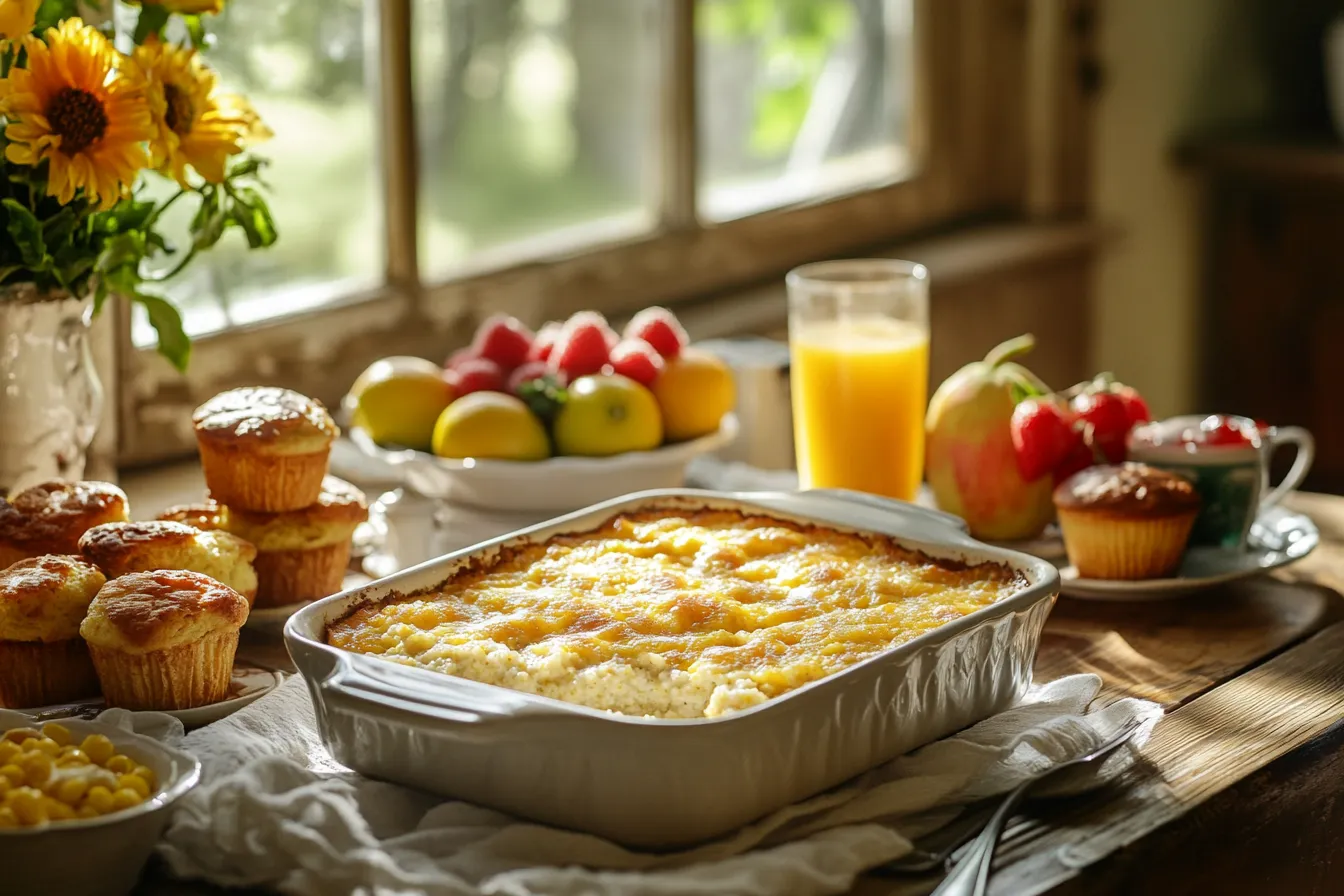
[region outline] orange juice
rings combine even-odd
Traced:
[[[798,323],[790,333],[792,402],[799,477],[802,488],[848,488],[905,500],[914,500],[923,475],[924,420],[928,396],[928,334],[925,325],[875,315]]]

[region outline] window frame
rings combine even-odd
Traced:
[[[1041,97],[1038,56],[1036,7],[1050,5],[1055,35],[1068,0],[914,0],[909,174],[900,180],[717,223],[704,223],[696,213],[697,181],[695,0],[659,0],[661,44],[657,161],[660,176],[657,226],[635,238],[549,247],[524,258],[494,257],[492,265],[440,282],[422,282],[419,261],[415,108],[412,95],[412,0],[382,0],[378,5],[380,155],[384,191],[385,283],[318,309],[200,337],[186,376],[179,375],[151,350],[132,345],[128,314],[116,314],[115,392],[120,463],[131,466],[183,455],[194,448],[189,411],[218,390],[255,382],[282,383],[333,404],[361,369],[378,357],[394,354],[445,355],[447,347],[464,344],[478,319],[502,307],[533,324],[593,307],[616,319],[649,304],[678,305],[767,282],[806,261],[885,248],[905,239],[969,222],[1022,214],[1040,190],[1027,157],[1043,116],[1026,108]]]

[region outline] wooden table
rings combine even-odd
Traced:
[[[1344,891],[1344,724],[1344,498],[1299,494],[1289,502],[1315,519],[1322,532],[1322,546],[1310,557],[1276,575],[1218,589],[1194,599],[1155,604],[1094,604],[1061,599],[1049,619],[1035,668],[1041,681],[1083,671],[1098,673],[1105,683],[1101,700],[1133,695],[1161,702],[1168,711],[1122,784],[1072,801],[1029,803],[1000,848],[990,892],[1004,895],[1116,893],[1333,894]],[[931,889],[937,880],[916,881],[871,875],[859,880],[854,893],[875,896]],[[154,894],[213,893],[213,888],[168,880],[161,869],[152,869],[140,891]],[[248,637],[243,651],[264,662],[288,662],[278,642]]]

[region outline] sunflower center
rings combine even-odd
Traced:
[[[60,149],[69,156],[83,150],[103,136],[108,126],[108,120],[101,101],[91,93],[78,88],[66,87],[53,98],[47,110],[47,116],[53,131],[62,137]]]
[[[166,104],[165,121],[170,130],[180,135],[190,132],[195,115],[195,110],[187,93],[174,85],[168,83],[164,88]]]

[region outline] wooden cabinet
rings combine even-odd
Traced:
[[[1306,485],[1313,490],[1344,493],[1344,296],[1344,145],[1303,143],[1289,144],[1234,143],[1202,146],[1189,152],[1190,159],[1207,177],[1200,390],[1200,407],[1310,428],[1317,440],[1317,459]]]

